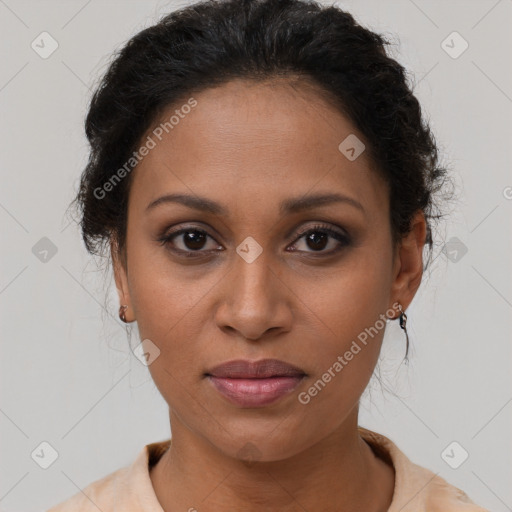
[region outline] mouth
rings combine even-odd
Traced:
[[[204,375],[217,391],[231,403],[241,407],[263,407],[276,402],[295,389],[307,375],[302,369],[280,360],[274,359],[265,359],[259,361],[235,360],[226,362],[207,371]]]

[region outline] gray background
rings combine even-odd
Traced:
[[[1,380],[0,411],[1,452],[0,509],[6,511],[41,511],[77,492],[91,482],[131,462],[144,445],[170,436],[166,405],[153,384],[148,371],[131,352],[124,325],[117,318],[118,299],[110,274],[96,270],[98,262],[87,255],[76,227],[65,214],[88,154],[82,127],[90,89],[104,70],[110,54],[131,36],[183,3],[128,1],[40,1],[0,0],[1,67],[0,74],[1,154],[0,222],[2,231],[0,286],[1,330]],[[512,405],[510,329],[512,322],[511,236],[512,202],[511,150],[512,72],[510,65],[512,42],[512,0],[452,1],[407,0],[392,2],[357,0],[337,4],[350,10],[360,22],[391,37],[398,45],[392,54],[416,76],[416,91],[455,176],[460,199],[440,235],[450,246],[437,245],[434,262],[408,312],[412,348],[410,368],[400,366],[405,341],[396,321],[389,325],[381,358],[382,386],[374,379],[361,408],[361,424],[390,436],[415,463],[425,466],[466,491],[474,501],[494,511],[512,510],[511,433]],[[30,46],[42,31],[48,31],[60,46],[48,59],[42,59]],[[44,440],[54,447],[59,457],[48,469],[42,469],[30,455]],[[469,453],[468,459],[455,470],[440,455],[454,440]],[[441,43],[456,30],[470,45],[457,59],[447,54]],[[46,236],[58,250],[44,262],[32,250]],[[133,331],[131,346],[137,344],[137,331]],[[451,459],[460,457],[460,448],[456,448]]]

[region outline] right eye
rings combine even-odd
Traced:
[[[204,230],[194,227],[190,227],[188,228],[184,228],[167,233],[158,239],[160,243],[173,252],[187,257],[191,257],[199,256],[203,253],[210,252],[219,248],[219,244]],[[210,249],[203,249],[208,240],[208,237],[215,242]],[[177,247],[179,245],[182,247]]]

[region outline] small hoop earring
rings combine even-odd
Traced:
[[[400,312],[399,321],[401,329],[404,330],[406,338],[406,350],[405,359],[406,365],[408,362],[409,340],[406,325],[407,320],[407,316],[404,311],[401,304],[399,303],[398,302],[398,307]]]
[[[119,315],[120,319],[125,323],[129,323],[128,322],[126,319],[125,313],[128,307],[128,305],[121,305],[119,311]]]

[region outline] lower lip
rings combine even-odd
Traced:
[[[234,404],[243,407],[261,407],[275,402],[295,389],[304,377],[302,376],[293,377],[289,376],[285,377],[261,378],[256,379],[226,378],[208,376],[208,378],[219,392]]]

